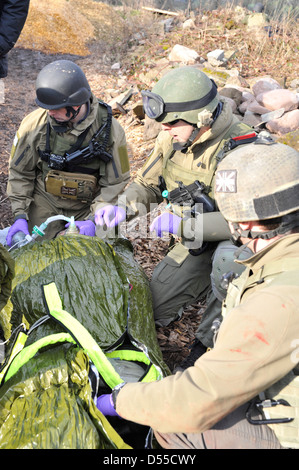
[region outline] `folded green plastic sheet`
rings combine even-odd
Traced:
[[[0,244],[0,310],[5,306],[10,295],[12,286],[12,282],[14,275],[14,261],[6,249]]]
[[[148,357],[166,376],[169,372],[164,362],[157,340],[152,309],[152,304],[148,281],[142,269],[134,259],[131,245],[126,239],[118,239],[108,244],[99,238],[63,236],[50,241],[26,245],[12,253],[15,263],[15,276],[12,282],[12,293],[6,305],[0,313],[0,322],[6,339],[23,321],[28,329],[39,319],[48,313],[42,294],[42,285],[55,282],[65,310],[76,318],[86,328],[103,350],[107,351],[122,342],[127,333],[132,342],[147,352]],[[0,387],[0,448],[130,448],[93,404],[88,377],[89,359],[84,351],[74,344],[64,343],[45,347]],[[63,327],[52,320],[48,320],[37,328],[29,335],[26,345],[46,336],[64,331]]]

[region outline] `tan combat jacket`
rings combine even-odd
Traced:
[[[34,193],[45,193],[45,179],[49,170],[48,163],[41,161],[39,150],[44,151],[46,147],[46,135],[48,114],[46,110],[39,108],[24,118],[16,134],[9,164],[9,175],[7,192],[11,202],[13,215],[17,217],[24,216],[28,219],[29,206],[33,200]],[[112,117],[112,123],[107,151],[112,154],[113,160],[107,164],[99,160],[94,161],[90,164],[82,165],[93,169],[98,180],[93,201],[85,202],[64,198],[47,193],[47,197],[53,206],[63,209],[80,211],[91,206],[91,214],[93,214],[95,206],[105,205],[107,202],[116,203],[118,194],[122,192],[129,180],[130,172],[125,133],[116,119]],[[51,152],[62,156],[76,143],[78,138],[88,126],[92,126],[80,148],[87,146],[90,140],[107,118],[107,112],[105,107],[99,103],[93,94],[90,105],[90,112],[86,119],[63,133],[56,132],[51,128],[50,138]],[[51,127],[56,124],[54,120],[50,118]]]
[[[299,333],[299,234],[292,234],[278,240],[241,263],[248,267],[237,280],[246,284],[253,274],[257,281],[243,292],[244,285],[239,291],[240,301],[227,312],[220,328],[214,348],[199,358],[191,368],[153,383],[127,383],[119,392],[116,403],[116,410],[124,418],[149,426],[162,433],[180,432],[197,433],[209,429],[232,411],[275,384],[279,386],[281,379],[292,373],[296,383],[294,370],[299,361],[298,343]],[[298,403],[299,388],[293,395],[293,402],[297,404],[297,408],[283,406],[282,414],[291,413],[298,416],[290,425],[295,427],[296,434],[294,447],[299,447]],[[262,278],[268,267],[278,263],[280,267],[276,273]],[[282,255],[286,263],[281,264]]]
[[[163,176],[169,192],[178,186],[177,181],[182,181],[186,186],[197,180],[204,183],[208,188],[208,193],[213,199],[213,185],[217,162],[216,158],[223,146],[230,138],[251,133],[253,129],[240,122],[232,113],[230,105],[224,101],[222,111],[210,130],[206,132],[184,153],[177,151],[173,152],[173,140],[167,131],[161,131],[156,140],[155,147],[134,181],[119,198],[119,204],[128,208],[129,218],[146,213],[153,209],[154,205],[163,201],[159,187],[159,176]],[[222,216],[217,210],[212,213],[204,213],[204,229],[208,226],[207,235],[203,240],[222,240],[223,236],[214,238],[215,226],[218,226],[218,231],[225,234],[225,238],[229,238],[229,232],[227,225]],[[189,233],[184,232],[184,238],[192,238]]]

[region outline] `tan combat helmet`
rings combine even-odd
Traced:
[[[236,223],[240,222],[268,220],[282,217],[282,222],[276,234],[285,232],[294,226],[298,226],[298,211],[296,217],[292,214],[299,210],[299,152],[289,146],[269,140],[257,139],[255,143],[248,144],[230,152],[219,165],[216,173],[215,184],[215,198],[219,208],[226,220]],[[269,238],[273,236],[273,231],[268,235],[261,238]]]

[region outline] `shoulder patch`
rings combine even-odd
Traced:
[[[12,146],[11,150],[10,159],[12,159],[13,158],[19,141],[19,138],[18,131],[15,135]]]
[[[237,170],[221,170],[217,172],[216,176],[215,185],[216,190],[215,188],[216,193],[236,193],[237,191]]]

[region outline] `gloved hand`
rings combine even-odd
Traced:
[[[115,227],[126,219],[126,210],[123,208],[118,206],[108,205],[98,209],[95,213],[95,221],[96,225],[98,225],[103,226],[105,223],[108,228],[110,228]]]
[[[155,231],[158,237],[162,237],[163,236],[163,232],[167,232],[173,234],[177,234],[180,225],[182,220],[181,217],[178,216],[172,213],[167,212],[163,212],[160,216],[156,217],[150,227],[150,231]]]
[[[20,219],[17,219],[10,228],[7,235],[6,239],[6,243],[9,247],[12,243],[12,239],[15,234],[20,231],[24,233],[26,235],[30,235],[29,232],[28,227],[28,223],[26,219]]]
[[[90,220],[86,220],[82,221],[75,221],[76,227],[79,229],[80,233],[80,234],[88,236],[95,236],[95,224]],[[65,225],[65,228],[68,228],[70,224],[69,223]]]
[[[99,396],[97,399],[97,407],[101,412],[103,415],[108,416],[113,416],[120,417],[116,411],[114,407],[112,398],[112,394],[106,394]]]

